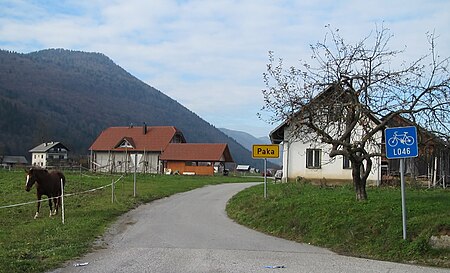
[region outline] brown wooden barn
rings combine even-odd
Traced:
[[[388,124],[389,127],[396,127],[415,126],[417,131],[419,154],[417,158],[408,158],[405,160],[406,174],[410,176],[412,180],[417,182],[424,181],[430,186],[438,186],[447,187],[450,183],[450,143],[410,121],[399,116],[397,117]],[[390,159],[382,158],[383,172],[383,177],[399,177],[399,159]],[[382,146],[384,152],[385,145]]]

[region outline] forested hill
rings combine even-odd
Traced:
[[[228,143],[233,157],[237,163],[260,166],[262,162],[251,158],[251,153],[235,141],[174,100],[128,73],[105,55],[98,53],[89,53],[59,49],[50,49],[26,54],[21,54],[8,51],[0,51],[0,155],[29,155],[28,150],[45,141],[60,141],[70,148],[72,155],[87,155],[89,147],[103,129],[113,126],[127,126],[131,124],[141,127],[144,122],[148,125],[168,125],[175,126],[181,130],[188,142]]]

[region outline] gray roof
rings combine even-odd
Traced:
[[[28,164],[28,163],[27,159],[23,156],[3,156],[3,160],[0,162],[3,164]]]
[[[35,153],[46,152],[52,148],[56,146],[59,146],[66,149],[68,151],[70,150],[60,142],[47,142],[39,145],[28,151],[31,153]]]
[[[241,171],[249,171],[251,167],[249,166],[251,165],[237,165],[236,170]]]

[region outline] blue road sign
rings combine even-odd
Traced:
[[[418,152],[417,129],[413,125],[408,127],[403,127],[389,128],[385,129],[386,155],[387,159],[409,158],[418,156]]]

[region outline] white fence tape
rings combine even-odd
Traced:
[[[87,190],[80,192],[65,194],[62,196],[67,197],[72,196],[79,195],[92,192],[103,189],[109,187],[114,184],[120,181],[124,176],[125,175],[121,175],[117,180],[112,182],[112,183],[99,187],[92,189]],[[59,198],[60,196],[57,197],[49,198],[38,200],[15,204],[0,206],[0,209],[6,208],[10,208],[15,207],[26,205],[40,202],[44,202],[54,198]]]

